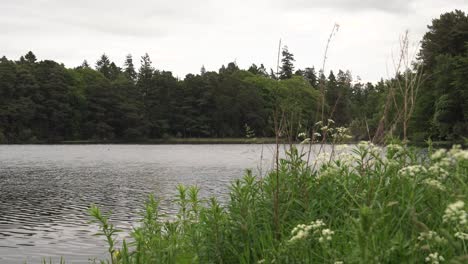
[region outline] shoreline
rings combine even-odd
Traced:
[[[269,137],[265,138],[168,138],[140,140],[78,140],[62,141],[50,142],[44,141],[28,142],[6,143],[0,143],[0,145],[56,145],[97,145],[101,144],[110,145],[177,145],[192,144],[192,145],[201,144],[275,144],[277,140],[273,137]],[[433,141],[432,146],[436,148],[449,148],[453,145],[458,144],[464,148],[468,147],[466,143],[461,141]],[[408,146],[423,147],[427,147],[427,142],[409,142]],[[282,144],[289,143],[287,139],[280,139],[279,143]],[[356,144],[360,141],[350,141],[343,144]],[[312,145],[322,144],[319,142]],[[299,142],[294,142],[294,144],[299,144]],[[324,144],[329,144],[328,142]]]

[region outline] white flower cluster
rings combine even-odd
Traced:
[[[334,233],[335,232],[329,229],[323,229],[321,232],[321,236],[319,238],[319,242],[323,243],[326,239],[326,241],[331,241],[332,239],[332,237]]]
[[[337,140],[337,141],[341,141],[346,139],[350,139],[353,137],[347,133],[349,129],[345,127],[337,127],[333,134],[330,136],[333,138]]]
[[[435,163],[435,164],[429,167],[428,172],[432,175],[434,175],[437,179],[441,180],[445,180],[448,176],[449,175],[448,171],[441,167],[439,163]]]
[[[335,232],[329,229],[324,229],[325,224],[322,220],[318,219],[319,220],[313,221],[308,225],[302,224],[297,225],[291,232],[292,237],[288,242],[292,243],[299,240],[303,240],[307,238],[311,232],[313,230],[313,234],[317,234],[318,236],[318,241],[321,242],[327,241],[331,241],[334,233]]]
[[[422,182],[425,184],[436,189],[438,189],[444,191],[446,189],[445,186],[443,186],[441,182],[437,180],[433,179],[426,179]]]
[[[454,235],[455,237],[460,239],[463,240],[468,240],[468,233],[460,232],[456,232]]]
[[[419,237],[418,238],[419,241],[424,241],[440,243],[445,241],[446,240],[442,238],[436,233],[438,232],[432,231],[427,231],[429,232],[424,232],[420,233]]]
[[[435,161],[438,164],[443,167],[447,167],[451,165],[456,161],[460,162],[461,161],[468,160],[468,150],[463,150],[460,145],[455,145],[448,151],[445,149],[439,149],[436,151],[431,155],[431,160]]]
[[[468,214],[464,209],[465,203],[459,200],[451,204],[449,204],[445,211],[443,218],[443,222],[448,222],[455,225],[453,228],[455,233],[454,236],[462,240],[468,240],[468,220],[467,222]]]
[[[438,165],[442,167],[446,168],[453,165],[454,161],[452,158],[448,157],[444,157],[442,158],[434,164],[437,165]]]
[[[302,133],[299,133],[297,137],[300,138],[306,138],[306,136],[307,136],[305,132],[300,132]]]
[[[406,175],[412,177],[416,176],[418,174],[427,172],[427,170],[424,166],[420,165],[410,165],[399,170],[399,174],[402,175]]]
[[[436,252],[434,253],[430,253],[425,259],[425,261],[430,263],[433,264],[439,264],[441,262],[445,261],[444,257],[438,254],[440,253]]]
[[[339,178],[335,176],[339,176],[341,173],[340,168],[335,166],[328,166],[324,168],[326,169],[321,170],[319,174],[317,175],[317,179],[319,180],[323,177],[328,177]]]
[[[387,144],[387,148],[386,146],[388,152],[395,153],[392,155],[400,154],[404,152],[404,148],[400,145],[396,144],[389,144],[388,146]]]
[[[297,240],[302,240],[308,237],[310,231],[312,227],[311,225],[299,224],[291,231],[292,236],[289,242],[294,242]]]
[[[452,149],[448,152],[449,156],[450,156],[455,159],[459,161],[464,160],[468,160],[468,150],[463,150],[460,145],[454,145]]]
[[[357,146],[360,150],[365,150],[370,153],[379,153],[381,149],[377,146],[375,146],[372,142],[366,141],[360,141]]]
[[[459,200],[454,203],[448,205],[448,206],[445,211],[443,218],[443,222],[451,222],[462,226],[467,224],[467,213],[464,209],[465,204],[464,203],[464,202]]]
[[[320,229],[325,226],[325,223],[320,219],[317,220],[312,222],[311,221],[311,225],[314,230],[316,230]]]
[[[338,162],[339,160],[341,164],[349,166],[353,165],[357,160],[358,158],[354,154],[347,152],[344,151],[337,154],[336,159]]]
[[[446,149],[438,149],[438,150],[434,152],[431,156],[431,159],[434,160],[438,160],[442,158],[446,155],[447,151]]]

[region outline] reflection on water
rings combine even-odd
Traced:
[[[38,263],[42,257],[54,257],[62,256],[73,263],[88,263],[88,257],[102,257],[105,250],[103,238],[92,236],[97,226],[90,225],[87,210],[91,203],[97,204],[106,211],[111,209],[113,222],[117,227],[129,230],[137,218],[142,203],[148,194],[153,193],[161,200],[162,211],[169,214],[174,213],[176,207],[170,202],[176,192],[175,186],[180,183],[200,186],[203,198],[214,195],[221,199],[227,195],[227,187],[232,179],[241,177],[246,167],[258,171],[261,166],[263,172],[270,167],[274,146],[270,145],[46,145],[0,145],[0,263]],[[262,151],[264,159],[261,163]]]

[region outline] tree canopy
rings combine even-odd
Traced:
[[[280,113],[289,123],[292,132],[290,136],[302,132],[310,133],[313,126],[318,120],[318,112],[324,99],[325,118],[334,119],[337,126],[349,126],[356,140],[372,138],[377,128],[383,124],[388,128],[388,135],[398,137],[402,135],[402,126],[390,122],[398,117],[403,95],[392,87],[408,74],[421,73],[423,77],[420,90],[416,98],[414,114],[410,122],[408,136],[410,140],[420,141],[430,138],[434,140],[460,140],[468,134],[468,17],[464,12],[458,10],[441,15],[433,20],[422,40],[418,63],[423,66],[406,73],[400,74],[389,80],[382,80],[374,84],[354,81],[350,72],[345,70],[331,71],[327,73],[317,72],[313,66],[295,70],[294,55],[283,46],[279,76],[271,70],[267,70],[263,64],[253,64],[246,70],[240,69],[234,61],[220,67],[219,71],[207,71],[203,65],[199,74],[187,74],[184,79],[175,78],[171,72],[157,69],[147,53],[141,57],[139,67],[135,66],[132,55],[128,54],[120,67],[104,53],[97,61],[94,68],[85,60],[81,66],[70,69],[59,63],[48,60],[39,61],[31,50],[17,60],[11,60],[5,57],[0,58],[0,143],[55,142],[78,140],[99,140],[132,141],[169,137],[269,137],[274,135],[274,114]]]

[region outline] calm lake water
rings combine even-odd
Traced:
[[[200,186],[202,197],[215,196],[222,200],[227,197],[229,183],[234,179],[241,177],[247,167],[258,173],[261,167],[263,173],[271,167],[274,149],[274,145],[26,145],[0,145],[0,263],[39,263],[43,257],[51,257],[56,260],[61,256],[65,257],[68,263],[88,263],[88,257],[103,257],[105,249],[103,238],[94,236],[97,227],[89,223],[87,212],[89,205],[93,203],[99,205],[105,211],[112,210],[111,220],[117,227],[129,230],[136,221],[144,200],[151,193],[161,200],[161,208],[164,213],[173,214],[177,209],[172,202],[178,183]]]

